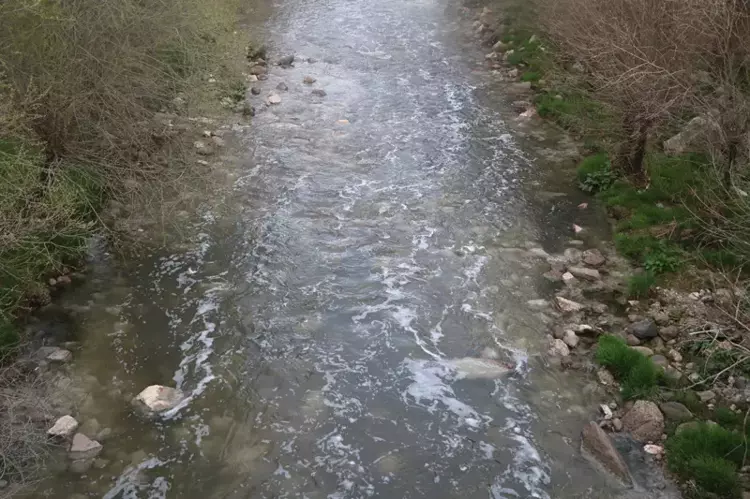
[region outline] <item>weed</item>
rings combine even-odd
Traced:
[[[579,165],[576,172],[579,188],[585,192],[594,193],[608,189],[614,181],[615,178],[607,153],[600,153],[585,158]]]
[[[661,251],[661,250],[652,253],[645,258],[644,262],[644,266],[647,271],[652,274],[657,275],[669,272],[675,272],[681,266],[682,261],[676,253],[672,251]]]
[[[525,82],[536,82],[540,80],[541,79],[541,75],[542,74],[537,71],[527,71],[521,76],[521,80]]]
[[[599,340],[596,353],[597,362],[608,368],[621,383],[622,396],[626,399],[645,398],[650,398],[654,396],[658,384],[662,377],[662,370],[641,353],[629,347],[621,338],[610,335],[602,335]]]
[[[634,299],[641,299],[645,298],[649,295],[650,291],[656,283],[656,278],[652,272],[646,272],[633,275],[628,280],[628,296]]]

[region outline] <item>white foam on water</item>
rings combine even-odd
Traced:
[[[170,461],[163,461],[157,458],[153,457],[147,459],[135,466],[127,468],[118,478],[115,484],[101,499],[137,499],[143,496],[138,493],[144,491],[149,499],[166,499],[169,488],[169,482],[163,477],[156,477],[153,482],[149,483],[144,480],[145,476],[143,472],[150,469],[166,466]]]

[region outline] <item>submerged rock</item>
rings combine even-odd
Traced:
[[[97,457],[104,447],[98,442],[89,438],[81,433],[77,433],[74,437],[68,454],[71,459],[75,461],[92,459]]]
[[[47,432],[48,436],[55,437],[66,438],[70,436],[75,432],[79,425],[78,421],[68,414],[58,419],[52,427]]]
[[[630,432],[634,439],[642,442],[651,441],[658,441],[661,437],[664,430],[664,419],[662,414],[657,405],[652,401],[638,400],[633,406],[622,418],[623,426],[625,430]]]
[[[292,54],[290,54],[279,59],[277,63],[279,66],[287,68],[292,66],[296,57]]]
[[[622,483],[630,485],[631,480],[629,470],[624,460],[613,444],[609,437],[596,423],[592,421],[587,424],[583,429],[582,433],[581,452],[584,457],[597,467],[609,473]]]
[[[550,346],[548,352],[550,356],[559,357],[566,357],[570,355],[570,351],[568,346],[563,340],[559,339],[554,339],[550,341]]]
[[[315,83],[317,81],[316,78],[315,78],[311,76],[305,76],[303,79],[303,83],[306,84],[311,85]]]
[[[327,95],[325,91],[321,89],[316,89],[312,90],[311,94],[320,97],[324,97]]]
[[[155,415],[169,410],[174,408],[184,399],[184,395],[182,391],[178,389],[160,385],[151,385],[138,394],[133,401],[136,408],[148,415]]]
[[[267,101],[268,105],[273,105],[281,103],[281,99],[279,95],[274,93],[268,96]]]
[[[455,368],[461,378],[470,379],[493,379],[501,377],[513,371],[512,366],[492,359],[485,358],[465,357],[466,358],[453,359],[446,361],[450,366]]]

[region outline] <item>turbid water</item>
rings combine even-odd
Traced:
[[[78,310],[73,327],[84,348],[76,354],[71,383],[62,377],[60,389],[80,394],[76,415],[89,433],[104,440],[102,460],[82,476],[61,470],[35,491],[37,497],[174,498],[528,498],[611,497],[601,478],[578,455],[578,433],[595,409],[584,378],[545,368],[538,354],[545,349],[546,315],[526,308],[526,302],[549,291],[540,274],[547,269],[518,247],[542,246],[558,252],[572,235],[570,223],[594,224],[579,217],[574,196],[550,193],[551,163],[537,159],[510,108],[509,87],[485,67],[484,54],[471,35],[469,15],[452,0],[285,0],[262,6],[246,30],[269,44],[272,59],[296,53],[294,68],[271,67],[269,80],[257,83],[263,94],[250,97],[259,110],[251,127],[236,132],[231,187],[206,200],[195,223],[183,228],[190,236],[186,249],[124,264],[93,250],[89,282],[64,296],[62,305]],[[159,422],[143,421],[133,414],[128,401],[145,386],[157,383],[181,387],[189,398]],[[265,106],[270,91],[280,94],[281,104]],[[308,74],[317,80],[312,86],[302,83]],[[213,207],[228,203],[231,209],[219,212]],[[279,82],[287,83],[289,91],[275,90]]]

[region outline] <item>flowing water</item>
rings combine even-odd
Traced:
[[[92,435],[99,434],[104,444],[103,460],[82,476],[62,470],[36,490],[37,497],[174,498],[527,498],[610,497],[601,478],[578,456],[577,432],[594,411],[585,380],[545,367],[538,354],[545,349],[547,316],[527,308],[526,302],[550,292],[540,275],[546,268],[518,247],[541,244],[549,251],[560,251],[571,234],[571,222],[595,224],[577,214],[575,194],[552,194],[550,162],[537,159],[510,108],[509,87],[486,67],[482,50],[471,36],[469,15],[452,0],[284,0],[261,8],[247,31],[268,41],[273,58],[290,53],[298,54],[294,68],[271,67],[269,80],[256,83],[264,93],[252,98],[259,111],[250,128],[237,130],[232,187],[205,202],[197,222],[184,230],[192,235],[187,249],[123,265],[94,250],[89,282],[64,296],[64,305],[78,307],[74,328],[84,347],[76,355],[72,378],[62,378],[60,390],[79,391],[77,414]],[[133,415],[128,401],[145,386],[158,383],[180,387],[189,397],[161,421],[144,421]],[[280,93],[282,104],[267,107],[263,101],[271,91]],[[483,358],[494,358],[513,369],[505,374]],[[313,85],[302,84],[306,75],[318,79]],[[326,90],[326,96],[311,95],[313,88]],[[273,90],[284,81],[289,91]],[[229,212],[212,208],[229,203]]]

